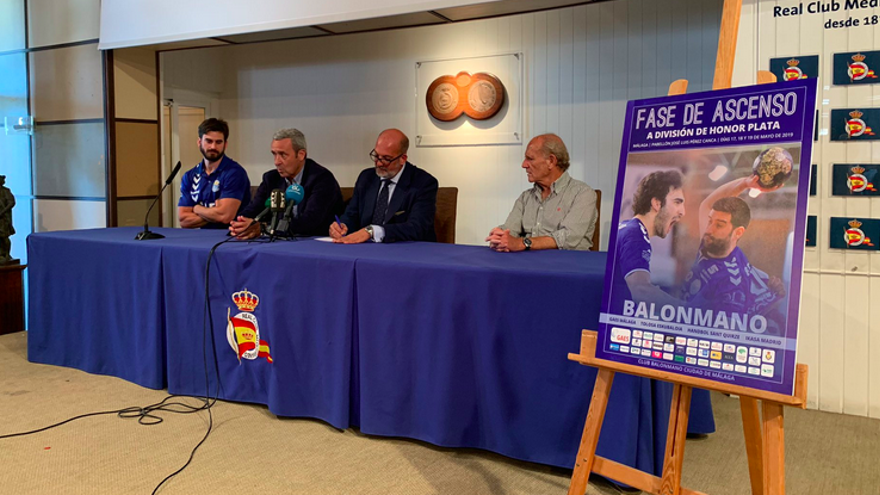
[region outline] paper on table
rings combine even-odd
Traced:
[[[333,238],[331,237],[316,237],[312,239],[318,241],[323,242],[333,242]]]

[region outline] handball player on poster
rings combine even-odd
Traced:
[[[792,394],[797,345],[797,332],[816,89],[815,79],[628,102],[613,221],[617,228],[611,235],[596,355],[601,358],[779,393]]]

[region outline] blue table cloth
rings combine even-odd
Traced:
[[[519,459],[572,468],[596,374],[595,370],[566,360],[567,352],[578,352],[582,328],[596,328],[606,254],[553,251],[501,255],[482,247],[420,243],[337,245],[310,240],[268,243],[234,241],[221,245],[213,256],[209,288],[214,327],[204,330],[205,266],[210,248],[225,238],[222,232],[157,229],[168,237],[157,241],[133,241],[137,228],[35,234],[29,237],[30,307],[29,360],[118,376],[153,389],[167,386],[171,393],[204,395],[206,390],[225,399],[265,404],[277,415],[320,418],[339,428],[358,425],[364,433],[413,438],[443,446],[482,448]],[[660,475],[672,387],[665,383],[617,374],[597,451],[605,457]],[[260,301],[252,313],[269,356],[240,360],[227,338],[229,317],[242,313],[231,297],[246,290]],[[689,432],[702,433],[715,431],[708,393],[694,390]]]
[[[524,460],[572,468],[597,371],[564,359],[568,352],[578,352],[582,328],[597,328],[606,253],[545,251],[516,254],[495,253],[483,247],[405,244],[382,246],[375,256],[362,256],[357,263],[358,336],[359,344],[360,427],[363,433],[414,438],[442,446],[481,448]],[[611,459],[659,475],[662,465],[672,385],[617,373],[597,452]],[[699,434],[715,431],[708,392],[700,390],[693,397],[690,430]]]
[[[162,259],[161,246],[134,240],[137,229],[100,229],[33,234],[28,237],[28,256],[36,262],[28,265],[29,295],[29,318],[28,357],[31,362],[68,366],[94,373],[116,376],[149,388],[164,388],[166,383],[165,366],[165,336],[162,310],[164,286],[161,267]],[[171,236],[196,240],[199,233],[191,231],[175,231]]]
[[[351,366],[354,301],[353,294],[355,257],[335,258],[324,255],[328,244],[314,241],[264,243],[233,241],[219,246],[213,257],[210,275],[211,307],[214,325],[211,334],[204,333],[204,276],[207,256],[211,246],[225,237],[215,233],[197,241],[176,238],[163,246],[164,312],[167,331],[167,372],[169,393],[204,396],[207,391],[224,399],[265,404],[277,415],[320,418],[339,428],[350,426]],[[260,340],[266,343],[269,358],[240,359],[227,340],[227,320],[243,311],[232,300],[233,294],[246,292],[259,302],[251,313],[256,319]],[[216,379],[215,357],[219,370],[220,384]]]

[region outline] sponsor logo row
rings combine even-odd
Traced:
[[[653,332],[612,327],[609,351],[668,361],[694,366],[711,368],[731,372],[772,378],[775,372],[776,350],[697,339]]]

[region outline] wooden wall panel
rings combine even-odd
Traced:
[[[159,129],[158,124],[150,123],[116,122],[116,137],[117,197],[121,199],[128,197],[154,196],[159,193],[158,165],[159,161],[158,138]]]
[[[95,39],[99,38],[100,0],[27,0],[28,14],[28,35],[30,48],[62,44]]]
[[[103,118],[104,109],[101,53],[97,49],[97,43],[40,51],[30,53],[30,79],[32,114],[37,121],[47,121]]]
[[[158,116],[158,98],[156,56],[154,50],[133,48],[113,51],[114,69],[115,106],[117,118],[157,120]]]

